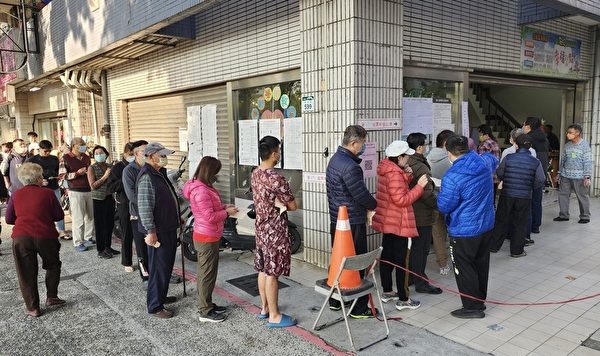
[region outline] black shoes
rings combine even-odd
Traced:
[[[114,249],[110,247],[109,246],[106,250],[112,254],[113,255],[119,255],[120,253],[119,251]]]
[[[525,246],[529,246],[534,244],[535,242],[534,240],[530,239],[525,239]]]
[[[415,291],[419,293],[432,294],[440,294],[442,293],[442,289],[436,287],[431,285],[428,285],[423,288],[416,288]]]
[[[511,254],[510,256],[514,258],[517,258],[527,256],[527,254],[524,250],[522,253],[518,254]]]
[[[98,253],[98,257],[104,259],[109,259],[113,257],[113,255],[109,252],[106,250],[105,250]]]
[[[451,312],[451,315],[457,318],[466,319],[484,318],[485,314],[483,310],[475,310],[471,309],[461,308]]]
[[[490,249],[490,252],[492,253],[496,253],[500,250],[494,249]]]
[[[531,233],[539,234],[540,232],[539,228],[535,229],[533,229],[532,228]]]
[[[559,217],[561,216],[554,218],[553,221],[558,221],[556,222],[565,221],[569,221],[569,218]]]
[[[580,224],[586,224],[590,222],[590,220],[586,219],[581,219],[577,222]]]
[[[163,303],[164,304],[171,304],[177,301],[177,298],[174,296],[167,296]]]

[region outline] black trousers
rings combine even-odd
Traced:
[[[543,211],[542,204],[544,187],[536,189],[533,189],[532,193],[531,206],[531,230],[539,230],[542,222],[542,213]]]
[[[461,293],[476,297],[483,300],[487,299],[487,289],[489,273],[489,267],[490,255],[489,248],[491,241],[492,232],[490,231],[475,237],[457,238],[450,235],[450,248],[451,256],[454,266],[454,273],[458,288]],[[474,310],[481,310],[485,303],[461,296],[462,303],[464,308]]]
[[[114,220],[115,208],[113,196],[108,196],[102,200],[93,199],[94,219],[97,252],[101,252],[111,247],[112,236],[112,232],[114,225]]]
[[[510,236],[511,240],[510,245],[510,254],[522,254],[529,229],[529,223],[531,211],[531,199],[520,198],[516,198],[500,195],[495,217],[495,223],[492,240],[489,248],[496,251],[500,249],[506,237]]]
[[[130,215],[129,211],[128,204],[124,203],[118,203],[117,206],[117,211],[119,223],[122,238],[121,241],[121,264],[124,266],[132,266],[132,259],[133,235],[132,228],[130,222]]]
[[[143,281],[148,280],[149,273],[148,264],[148,251],[147,246],[144,240],[145,235],[139,231],[138,226],[138,220],[130,220],[130,224],[136,251],[138,261],[138,265],[141,277]]]
[[[367,252],[366,229],[366,224],[355,224],[350,226],[356,254],[363,254]],[[358,314],[366,312],[368,308],[368,296],[363,296],[358,299],[356,304],[352,312]],[[331,223],[330,228],[331,239],[332,247],[334,242],[336,227],[336,223]],[[338,301],[331,299],[330,301],[330,305],[335,305],[339,303]],[[364,271],[360,271],[360,276],[363,277],[364,275]]]
[[[158,233],[158,238],[160,245],[157,249],[148,245],[148,258],[149,273],[147,295],[147,308],[149,313],[154,313],[164,309],[164,302],[167,296],[169,284],[175,260],[177,245],[177,231],[172,232]]]
[[[30,237],[20,237],[13,239],[12,247],[18,280],[23,298],[27,309],[32,310],[40,308],[40,304],[38,288],[38,254],[41,258],[42,262],[42,268],[46,271],[45,282],[47,293],[47,297],[56,298],[57,296],[62,264],[59,257],[59,252],[61,245],[57,238],[45,238],[41,239]]]
[[[417,228],[419,236],[412,239],[412,244],[410,254],[410,270],[426,278],[428,278],[425,272],[427,260],[429,254],[432,241],[432,226],[421,226]],[[413,275],[410,276],[413,281],[416,289],[425,288],[430,284],[426,281]]]
[[[403,267],[409,270],[409,263],[411,252],[408,248],[408,244],[409,238],[399,236],[392,234],[383,234],[382,245],[383,248],[381,258],[382,259]],[[383,292],[389,292],[393,291],[392,278],[392,273],[395,269],[396,275],[396,284],[398,292],[398,296],[401,301],[405,301],[409,299],[408,278],[409,274],[401,269],[382,262],[380,265],[380,275]],[[414,245],[414,239],[413,240],[413,247]]]

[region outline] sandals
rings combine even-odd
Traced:
[[[258,319],[263,320],[268,319],[269,315],[269,313],[260,313],[257,315]]]
[[[266,324],[266,327],[270,329],[275,328],[282,328],[295,326],[297,324],[297,320],[283,313],[281,319],[279,323],[272,323],[270,322]]]

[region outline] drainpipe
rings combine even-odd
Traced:
[[[600,118],[599,116],[600,94],[600,67],[599,63],[600,59],[600,41],[599,26],[596,26],[594,32],[594,51],[593,66],[592,89],[591,116],[590,129],[591,127],[591,136],[590,141],[592,152],[592,156],[594,163],[592,178],[592,193],[594,196],[598,195],[598,189],[600,189],[600,185],[597,183],[600,176],[600,166],[597,162],[600,142],[598,142],[598,127]]]
[[[110,152],[116,152],[116,150],[112,148],[111,136],[111,132],[109,110],[109,102],[107,81],[107,77],[106,70],[101,71],[102,102],[103,104],[103,110],[104,124],[100,132],[104,135],[105,141],[105,145]]]

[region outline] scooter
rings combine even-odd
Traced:
[[[254,204],[248,206],[249,210],[246,215],[238,219],[229,216],[224,223],[224,230],[220,242],[221,248],[229,248],[233,250],[248,250],[252,251],[256,248],[255,231],[255,226],[254,222],[256,215]],[[182,236],[183,252],[185,257],[192,261],[197,261],[197,253],[194,246],[193,239],[193,230],[194,218],[192,214],[187,220],[185,226]],[[302,244],[301,237],[296,224],[288,220],[288,236],[290,239],[292,254],[297,252]]]

